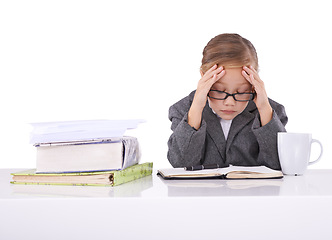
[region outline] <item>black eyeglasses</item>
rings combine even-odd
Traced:
[[[245,93],[236,93],[232,94],[222,91],[214,90],[210,90],[208,94],[208,97],[213,99],[220,100],[224,100],[228,98],[230,96],[232,96],[235,101],[244,102],[246,102],[254,99],[256,94],[255,92]]]

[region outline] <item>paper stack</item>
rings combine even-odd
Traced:
[[[117,138],[121,138],[124,134],[127,129],[132,129],[137,128],[138,124],[146,121],[143,120],[136,119],[132,120],[92,120],[70,121],[55,122],[37,123],[32,123],[33,130],[30,135],[30,143],[36,145],[43,143],[51,143],[58,142],[96,140],[100,139]]]

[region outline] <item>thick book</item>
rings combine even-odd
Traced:
[[[40,144],[36,145],[37,152],[36,167],[36,173],[55,173],[78,172],[104,171],[113,170],[121,170],[138,163],[140,159],[140,150],[137,138],[133,137],[122,137],[122,138],[98,140],[96,141],[87,141],[79,142],[81,141],[56,143]]]
[[[151,175],[152,174],[153,166],[152,161],[147,163],[137,164],[127,168],[123,170],[114,171],[96,172],[72,173],[58,173],[60,174],[47,173],[39,174],[41,173],[36,173],[35,169],[27,170],[15,173],[12,173],[13,177],[11,183],[16,184],[24,184],[47,185],[62,185],[93,186],[114,186],[118,185]]]
[[[162,169],[158,170],[158,174],[165,179],[205,179],[209,178],[230,179],[267,179],[282,178],[283,176],[282,171],[274,170],[264,166],[242,167],[244,166],[230,166],[223,168],[209,169],[193,171],[188,171],[183,168],[172,168]]]

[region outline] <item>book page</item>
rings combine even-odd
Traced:
[[[281,171],[274,170],[265,166],[229,166],[231,167],[223,168],[220,170],[225,173],[226,173],[234,171],[243,171],[248,172],[265,173],[278,173]]]

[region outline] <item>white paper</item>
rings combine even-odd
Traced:
[[[70,121],[54,122],[36,123],[32,123],[33,130],[30,135],[30,143],[33,144],[55,142],[75,141],[86,140],[98,139],[113,138],[121,138],[124,134],[127,129],[132,129],[137,128],[138,124],[145,122],[145,120],[139,119],[132,119],[128,120],[92,120]]]

